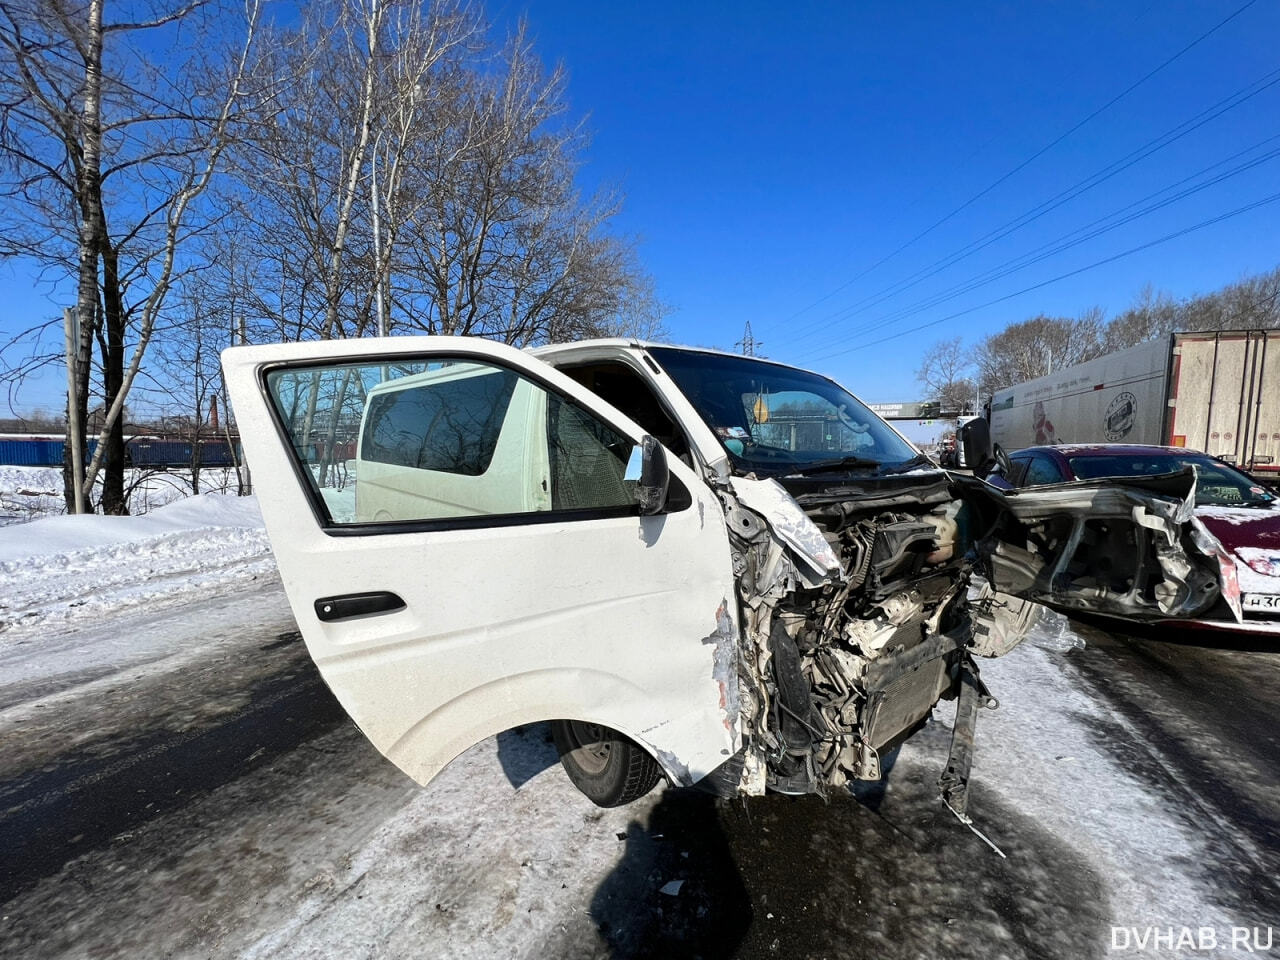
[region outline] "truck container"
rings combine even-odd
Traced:
[[[1117,443],[1180,446],[1199,450],[1253,472],[1280,472],[1280,330],[1230,330],[1172,334],[993,392],[990,414],[992,439],[1008,451],[1030,446],[1061,443]]]

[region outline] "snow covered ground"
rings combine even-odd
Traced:
[[[140,516],[53,515],[0,527],[0,636],[17,632],[27,634],[50,623],[101,617],[120,608],[148,605],[160,608],[191,600],[196,595],[218,595],[246,582],[274,575],[275,568],[255,498],[211,493],[176,498]],[[58,472],[6,467],[0,480],[8,491],[34,488],[13,481],[16,470],[20,481],[40,480],[40,474]]]
[[[330,707],[319,727],[261,759],[265,743],[308,721],[304,703],[326,696],[294,633],[254,499],[206,493],[131,517],[53,516],[0,528],[0,734],[12,735],[0,757],[14,802],[0,802],[0,830],[57,829],[38,817],[43,805],[83,797],[93,823],[114,776],[131,799],[145,769],[157,784],[223,755],[191,747],[223,735],[233,756],[220,779],[197,783],[150,820],[127,799],[128,829],[93,844],[69,833],[62,866],[0,909],[0,955],[209,957],[636,956],[682,953],[759,956],[1010,957],[1160,956],[1159,951],[1116,950],[1116,931],[1274,925],[1277,847],[1267,836],[1275,777],[1219,729],[1201,725],[1169,674],[1142,679],[1126,700],[1113,664],[1094,647],[1066,652],[1026,645],[982,670],[1001,707],[980,717],[972,812],[976,823],[1009,857],[1002,860],[941,809],[935,783],[947,750],[949,711],[904,747],[876,804],[771,797],[727,805],[662,788],[628,808],[601,812],[570,787],[540,726],[502,735],[468,750],[425,789],[414,787]],[[1255,682],[1277,670],[1266,656],[1209,650]],[[1163,738],[1144,724],[1166,713]],[[1227,949],[1178,956],[1245,956]],[[1220,801],[1224,782],[1239,801]]]
[[[980,719],[972,814],[1008,859],[998,857],[942,809],[935,786],[949,739],[945,716],[902,750],[881,799],[869,809],[849,799],[767,797],[727,805],[690,791],[660,790],[625,808],[600,811],[568,785],[541,724],[485,741],[454,761],[426,788],[415,787],[330,708],[319,728],[280,749],[263,746],[307,712],[283,676],[313,677],[301,646],[280,632],[292,624],[278,587],[267,582],[218,601],[198,601],[158,616],[134,608],[53,636],[70,650],[129,638],[116,650],[146,651],[147,663],[105,661],[93,677],[42,677],[34,698],[0,697],[0,730],[22,731],[19,754],[3,761],[49,788],[0,800],[0,840],[7,816],[19,810],[12,831],[51,829],[39,812],[68,790],[93,808],[79,816],[92,825],[110,796],[130,814],[95,843],[68,826],[64,866],[0,909],[0,956],[296,958],[771,956],[1064,960],[1116,956],[1247,957],[1245,951],[1179,952],[1112,948],[1113,928],[1161,931],[1274,924],[1274,909],[1248,868],[1272,872],[1276,854],[1198,801],[1199,782],[1152,784],[1150,767],[1179,768],[1112,705],[1097,696],[1073,664],[1089,650],[1062,655],[1026,645],[983,671],[1003,705]],[[7,676],[25,657],[0,655]],[[144,804],[162,809],[153,820],[134,811]]]

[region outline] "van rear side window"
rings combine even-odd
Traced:
[[[490,466],[517,378],[512,371],[494,369],[481,374],[382,394],[370,399],[360,456],[365,460],[400,466],[472,476],[482,475]]]

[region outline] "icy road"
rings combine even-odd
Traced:
[[[1027,646],[983,670],[1002,707],[981,715],[972,814],[1005,859],[954,819],[935,798],[948,738],[945,715],[901,752],[884,788],[853,797],[719,801],[691,791],[660,790],[627,809],[599,811],[568,785],[542,726],[508,733],[459,757],[429,788],[419,789],[373,751],[333,702],[308,660],[274,575],[250,556],[222,588],[205,582],[166,601],[106,606],[92,616],[52,617],[53,601],[0,636],[0,957],[715,957],[1054,958],[1252,955],[1231,942],[1232,928],[1250,930],[1252,954],[1280,955],[1279,653],[1194,645],[1212,638],[1180,635],[1176,644],[1087,632],[1089,647],[1065,655]],[[1216,949],[1165,948],[1186,931],[1213,931]]]

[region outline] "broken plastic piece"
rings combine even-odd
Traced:
[[[823,577],[841,573],[840,561],[820,530],[799,505],[776,480],[751,480],[734,476],[730,482],[733,493],[741,503],[765,517],[776,535],[794,551],[796,555]]]
[[[1065,653],[1086,648],[1086,642],[1073,630],[1069,617],[1036,603],[1037,615],[1027,629],[1025,641],[1043,649],[1059,653]]]
[[[987,581],[975,577],[969,590],[975,616],[973,654],[984,657],[997,657],[1005,655],[1020,643],[1026,642],[1054,652],[1065,653],[1085,647],[1085,641],[1074,632],[1068,617],[1041,604],[993,590]]]

